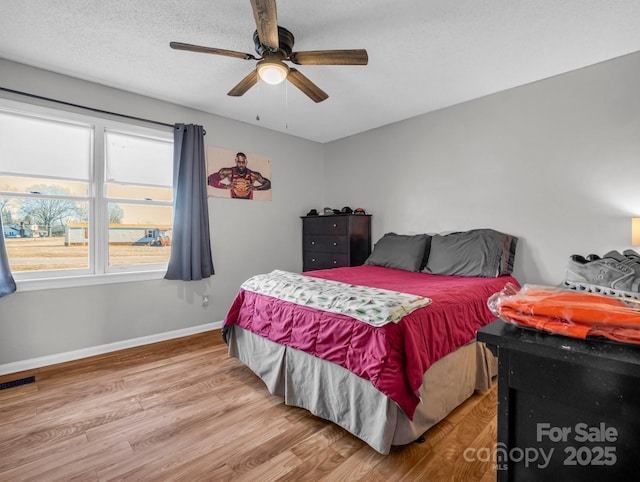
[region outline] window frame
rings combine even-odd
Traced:
[[[109,203],[118,203],[137,204],[174,207],[172,201],[159,201],[108,197],[106,190],[106,132],[116,131],[132,135],[162,140],[173,143],[173,130],[168,127],[150,127],[141,124],[125,122],[47,107],[0,98],[0,111],[38,117],[54,121],[89,126],[92,130],[92,141],[90,158],[90,177],[86,196],[43,195],[15,192],[0,192],[3,197],[24,198],[52,197],[88,203],[89,244],[88,267],[59,270],[13,272],[18,291],[27,291],[162,279],[167,269],[167,263],[161,263],[115,266],[109,266],[109,216],[108,207]],[[11,175],[15,174],[0,169],[0,174]],[[59,181],[65,178],[54,178]]]

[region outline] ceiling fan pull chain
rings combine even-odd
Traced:
[[[288,84],[285,84],[285,129],[288,129]]]
[[[262,85],[261,87],[262,82],[258,81],[258,99],[262,99],[262,94],[261,89],[262,91]],[[259,110],[261,109],[258,109],[258,112],[256,116],[256,121],[260,122]]]

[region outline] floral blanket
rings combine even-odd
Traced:
[[[383,326],[390,322],[397,323],[406,315],[421,307],[428,305],[432,299],[419,296],[383,289],[351,284],[307,276],[279,270],[275,270],[270,273],[254,276],[243,283],[241,288],[255,293],[273,297],[281,300],[316,309],[346,315],[377,327]]]

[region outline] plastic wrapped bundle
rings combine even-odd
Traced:
[[[639,300],[619,298],[555,287],[525,284],[521,289],[508,283],[502,291],[491,296],[488,301],[488,305],[493,314],[512,324],[532,328],[546,332],[584,339],[588,336],[601,336],[615,341],[640,344],[640,304]]]

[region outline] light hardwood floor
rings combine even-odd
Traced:
[[[0,383],[35,374],[36,383],[0,390],[0,481],[55,480],[107,481],[112,480],[196,481],[201,480],[313,480],[419,481],[495,480],[496,474],[492,461],[466,461],[463,455],[466,448],[494,448],[496,438],[496,388],[474,395],[425,435],[426,441],[393,448],[390,455],[384,457],[338,426],[315,417],[305,410],[284,405],[282,397],[270,395],[261,380],[240,362],[228,356],[218,330],[12,375],[0,376]]]

